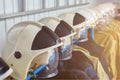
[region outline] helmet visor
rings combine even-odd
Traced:
[[[59,56],[57,48],[55,48],[50,50],[49,50],[46,52],[36,57],[32,62],[29,70],[28,75],[31,75],[33,79],[34,78],[49,78],[57,75],[58,71],[57,68],[58,66]],[[37,73],[36,74],[37,68],[43,67],[44,65],[44,68],[43,68]]]

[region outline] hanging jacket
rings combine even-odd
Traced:
[[[120,68],[119,70],[120,66],[120,17],[116,16],[116,18],[111,20],[113,21],[107,25],[106,24],[107,28],[110,28],[108,29],[112,31],[111,35],[115,36],[116,42],[117,40],[117,49],[116,62],[117,66],[116,64],[117,68],[117,80],[119,80],[120,78]],[[119,19],[118,20],[118,18],[119,18]],[[116,33],[116,36],[115,35]],[[117,39],[116,37],[117,36]]]
[[[95,31],[95,39],[94,39],[97,44],[104,46],[105,50],[104,48],[105,54],[105,56],[108,64],[109,70],[110,74],[111,72],[112,78],[116,79],[117,74],[116,63],[116,58],[117,52],[116,54],[117,48],[117,43],[115,39],[113,38],[114,37],[109,34],[109,33],[102,31]]]
[[[79,42],[75,44],[79,46],[80,46],[88,50],[92,56],[96,56],[95,57],[99,58],[100,61],[105,71],[108,75],[110,80],[112,79],[111,75],[108,69],[108,63],[107,63],[104,51],[104,48],[95,43],[95,42],[92,38],[90,28],[88,31],[88,41],[83,42]]]
[[[109,53],[109,56],[108,58],[111,64],[112,67],[110,68],[113,70],[109,70],[112,72],[112,76],[114,77],[114,80],[116,76],[118,78],[116,80],[120,79],[120,68],[119,70],[120,64],[120,21],[116,20],[117,19],[112,19],[112,20],[109,24],[108,23],[102,31],[96,31],[95,36],[96,34],[95,41],[99,44],[102,42],[104,42],[105,48],[105,50],[108,54],[106,55],[107,57]],[[109,39],[105,40],[106,39],[99,36],[104,36],[102,35],[106,34],[110,36]],[[97,38],[101,38],[103,40],[98,40]],[[110,37],[113,37],[114,40],[110,39]],[[115,43],[116,40],[116,46],[112,45]],[[110,57],[111,54],[111,58],[109,58]],[[116,72],[115,70],[116,67]]]
[[[98,58],[95,57],[90,55],[90,53],[88,52],[89,51],[79,46],[75,45],[73,47],[73,51],[82,52],[91,62],[93,66],[93,67],[97,74],[100,80],[109,80],[109,78],[105,71],[104,70]]]
[[[72,59],[66,61],[62,61],[61,60],[59,69],[62,71],[67,71],[74,70],[75,69],[79,71],[80,70],[84,71],[90,78],[90,79],[99,80],[99,79],[94,69],[93,68],[92,64],[91,66],[91,61],[81,52],[73,52],[73,54]]]

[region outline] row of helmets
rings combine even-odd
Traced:
[[[30,80],[31,77],[36,76],[40,77],[41,78],[47,78],[55,76],[58,72],[57,67],[58,67],[59,57],[61,61],[62,60],[67,60],[71,58],[72,58],[72,44],[73,36],[76,34],[71,26],[67,23],[61,19],[53,17],[47,17],[42,19],[37,22],[28,21],[24,22],[21,22],[16,24],[8,31],[7,36],[6,44],[3,51],[2,58],[13,70],[13,73],[10,75],[14,78],[20,80],[22,80],[27,79],[25,80]],[[73,16],[73,18],[72,21],[74,18]],[[78,37],[79,39],[79,36]]]
[[[29,80],[33,77],[45,78],[49,78],[54,76],[57,75],[58,71],[57,69],[59,61],[60,60],[67,60],[72,58],[72,46],[75,42],[80,41],[80,42],[88,40],[87,39],[87,29],[93,27],[95,27],[100,18],[104,19],[104,15],[114,16],[115,12],[114,11],[115,7],[113,3],[107,3],[105,4],[99,5],[99,7],[90,9],[80,9],[76,11],[72,12],[69,12],[61,14],[58,17],[60,18],[54,17],[47,17],[42,19],[37,22],[31,21],[21,22],[17,24],[16,24],[8,31],[6,40],[6,44],[3,50],[2,57],[2,58],[9,66],[9,67],[13,69],[13,71],[11,75],[14,78],[20,80]],[[4,79],[7,76],[2,76],[1,78],[0,76],[0,80]],[[101,9],[102,6],[105,10],[104,11],[100,11]],[[106,4],[110,6],[109,7],[105,7]],[[101,12],[102,14],[99,13]]]
[[[97,12],[97,14],[98,18],[97,23],[99,22],[103,22],[104,24],[108,24],[111,20],[113,18],[117,15],[117,10],[116,12],[117,8],[117,4],[115,3],[105,3],[100,5],[99,5],[93,9]]]

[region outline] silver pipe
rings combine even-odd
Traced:
[[[45,4],[46,0],[42,0],[42,9],[46,9],[45,8],[46,5]]]
[[[22,16],[33,14],[46,12],[51,11],[63,9],[69,8],[76,7],[89,4],[90,3],[86,3],[82,4],[72,5],[60,7],[50,8],[46,9],[48,8],[44,9],[32,10],[30,11],[22,12],[11,14],[0,16],[0,20],[4,20],[5,19],[17,17]],[[43,1],[44,1],[45,0],[43,0]]]
[[[59,5],[59,0],[56,0],[56,5],[55,5],[58,9]]]

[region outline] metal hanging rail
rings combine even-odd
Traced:
[[[17,17],[22,16],[33,14],[46,12],[51,11],[63,9],[75,7],[79,6],[83,6],[88,4],[90,3],[79,4],[73,5],[69,5],[61,7],[57,6],[58,2],[56,5],[56,7],[52,8],[45,8],[44,5],[42,9],[35,10],[27,11],[22,10],[24,9],[23,8],[19,10],[21,11],[23,11],[25,12],[21,12],[10,14],[8,14],[0,16],[0,20],[4,20],[5,19]],[[44,2],[44,0],[43,0],[43,4]]]

